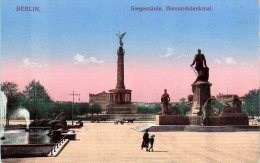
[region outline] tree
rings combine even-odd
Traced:
[[[244,96],[244,100],[242,106],[242,110],[248,114],[248,116],[259,116],[259,96],[260,90],[258,89],[254,90],[252,90]]]
[[[224,104],[221,102],[217,100],[213,100],[215,101],[212,101],[212,107],[216,110],[217,114],[219,114],[223,111],[224,107]]]
[[[44,113],[45,110],[46,112],[46,103],[51,101],[51,99],[43,85],[41,85],[39,81],[32,80],[25,88],[25,89],[23,92],[25,97],[26,105],[29,109],[33,116],[34,120],[34,122],[37,116],[36,112],[39,112]],[[41,115],[45,115],[43,114],[38,114]],[[37,107],[38,109],[38,110],[36,109]]]
[[[6,125],[9,125],[9,118],[11,117],[9,117],[15,109],[19,106],[20,102],[19,100],[21,97],[21,93],[19,92],[18,85],[16,83],[12,82],[6,82],[8,81],[1,83],[1,90],[3,91],[7,98],[7,106]]]
[[[178,103],[174,105],[169,107],[169,111],[170,113],[174,113],[182,115],[186,115],[187,112],[191,110],[192,105],[191,104],[187,102],[185,98],[181,98]]]
[[[75,103],[74,106],[75,106],[74,109],[76,115],[83,115],[88,113],[89,111],[89,104],[87,103]]]
[[[102,109],[100,105],[96,104],[90,104],[89,108],[89,112],[93,115],[94,113],[98,114],[102,112]]]
[[[137,113],[140,114],[156,114],[162,110],[161,105],[159,104],[149,104],[145,105],[141,104],[142,105],[138,105],[137,108]]]

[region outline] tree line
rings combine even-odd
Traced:
[[[168,109],[168,114],[179,115],[185,115],[190,111],[192,106],[185,98],[181,98],[178,103],[173,104],[169,104]],[[137,113],[140,114],[159,114],[161,112],[162,108],[161,104],[159,103],[154,103],[156,104],[152,104],[146,105],[148,104],[143,104],[137,105]]]
[[[25,108],[29,111],[31,119],[47,119],[52,118],[56,115],[60,113],[61,110],[64,110],[67,119],[72,119],[72,102],[57,102],[52,99],[49,95],[46,88],[38,81],[33,80],[25,86],[24,90],[20,91],[17,84],[13,82],[8,82],[8,81],[1,83],[1,89],[6,95],[8,100],[7,105],[7,123],[8,125],[8,120],[14,111],[19,108]],[[242,110],[250,116],[259,116],[259,89],[255,89],[248,92],[243,98]],[[74,116],[80,115],[91,114],[98,114],[102,112],[101,106],[94,104],[84,103],[73,103],[73,110]],[[178,103],[170,104],[168,112],[171,114],[186,115],[191,109],[192,104],[188,102],[185,98],[181,98]],[[137,106],[137,114],[156,114],[160,113],[162,108],[160,103],[146,105],[142,104]],[[215,102],[213,106],[219,112],[223,111],[223,107],[220,102]]]
[[[30,119],[36,120],[37,119],[49,119],[60,113],[61,110],[64,110],[67,119],[72,119],[72,102],[57,102],[52,99],[49,95],[45,87],[38,81],[33,80],[25,86],[24,90],[20,91],[17,84],[13,82],[8,82],[8,81],[1,83],[1,89],[7,97],[8,102],[7,103],[7,124],[10,117],[16,110],[20,108],[24,108],[28,110],[30,114]],[[97,114],[101,113],[101,106],[97,105],[98,104],[90,105],[87,103],[73,103],[73,116],[88,114]]]

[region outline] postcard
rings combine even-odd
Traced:
[[[1,161],[5,163],[109,163],[155,163],[192,162],[196,163],[219,162],[259,162],[260,150],[259,131],[260,127],[259,96],[259,1],[254,0],[107,0],[1,0],[1,40],[0,107]]]

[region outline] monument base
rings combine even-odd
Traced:
[[[249,121],[248,116],[244,113],[231,113],[229,114],[223,114],[219,116],[210,116],[205,120],[206,124],[203,125],[210,126],[215,126],[242,125],[249,125]],[[202,117],[200,116],[191,116],[171,115],[157,115],[156,118],[156,125],[202,125]]]
[[[211,93],[210,88],[212,85],[210,82],[202,81],[197,81],[196,83],[192,84],[193,94],[193,105],[191,111],[189,115],[191,116],[195,116],[202,115],[202,107],[205,103],[207,100],[207,99],[211,97]]]
[[[201,117],[199,116],[189,116],[173,115],[157,115],[156,118],[156,125],[200,125],[201,123]]]
[[[136,114],[136,106],[134,104],[130,103],[131,104],[110,104],[108,105],[107,114]]]
[[[249,125],[249,121],[248,116],[244,113],[231,113],[227,114],[223,114],[219,116],[209,116],[207,121],[206,119],[206,124],[204,125],[211,126],[215,126],[232,125]]]

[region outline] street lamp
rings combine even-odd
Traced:
[[[72,107],[72,126],[74,123],[74,119],[73,121],[74,112],[73,114],[74,108],[74,96],[80,96],[80,94],[78,94],[74,93],[74,90],[72,94],[68,94],[73,96]]]

